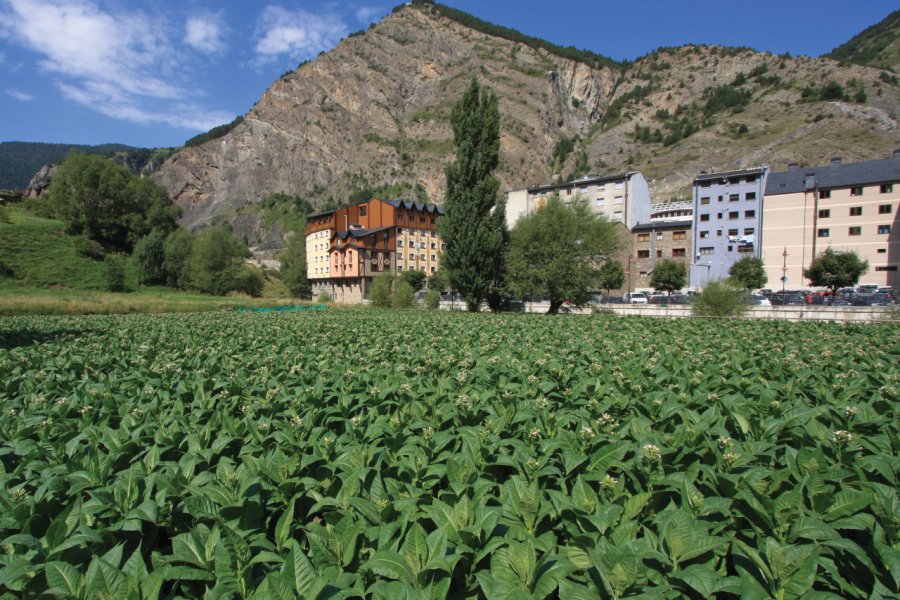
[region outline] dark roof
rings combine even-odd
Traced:
[[[702,174],[693,179],[695,183],[700,181],[713,180],[738,176],[749,175],[762,175],[767,169],[767,167],[757,167],[748,169]]]
[[[648,231],[668,229],[690,229],[693,222],[691,218],[686,220],[674,221],[664,221],[648,223],[640,223],[632,227],[632,231]]]
[[[392,200],[382,200],[378,198],[372,198],[372,199],[354,204],[347,204],[333,209],[310,215],[306,219],[311,219],[325,216],[332,214],[338,210],[368,203],[372,200],[380,200],[397,208],[402,207],[406,209],[414,208],[420,212],[436,213],[440,215],[444,215],[444,211],[441,206],[434,204],[428,204],[414,201],[398,199]]]
[[[415,201],[397,199],[385,201],[396,208],[403,208],[408,210],[414,208],[420,212],[427,212],[432,213],[436,212],[440,215],[444,214],[444,210],[441,206],[433,204],[428,204]]]
[[[623,180],[627,179],[636,174],[636,172],[627,172],[619,174],[606,176],[596,176],[592,175],[579,179],[553,184],[546,184],[528,187],[526,191],[530,192],[547,191],[569,187],[579,187],[583,185],[596,184],[596,183]]]
[[[793,168],[787,171],[771,173],[768,178],[765,192],[767,196],[801,192],[805,191],[805,181],[807,176],[811,175],[815,176],[815,185],[819,188],[835,188],[900,181],[900,155],[895,154],[892,158],[844,164],[836,162],[823,166],[808,168]]]

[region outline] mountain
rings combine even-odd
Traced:
[[[788,162],[818,165],[839,154],[846,162],[884,157],[899,143],[900,86],[879,69],[822,58],[779,56],[750,49],[692,45],[660,49],[630,63],[617,63],[588,52],[556,46],[422,0],[400,7],[366,31],[348,37],[335,48],[274,82],[247,114],[224,135],[175,153],[154,175],[184,209],[184,224],[196,227],[218,220],[246,220],[258,202],[276,193],[306,199],[316,208],[338,204],[355,195],[392,186],[395,191],[440,202],[444,188],[443,166],[454,154],[449,116],[452,106],[474,75],[499,95],[501,115],[501,164],[497,174],[507,190],[580,173],[609,173],[640,169],[648,177],[655,201],[689,197],[691,180],[702,170],[735,168],[766,164],[782,170]]]
[[[834,59],[887,70],[896,73],[900,65],[900,9],[893,12],[880,22],[868,28],[831,52],[827,56]]]
[[[108,155],[115,152],[125,152],[134,148],[120,144],[85,145],[20,142],[1,142],[0,147],[0,189],[25,189],[33,175],[42,167],[51,163],[58,163],[71,151]]]

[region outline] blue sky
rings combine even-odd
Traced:
[[[340,39],[387,14],[395,4],[369,0],[181,0],[0,0],[0,141],[32,141],[93,144],[111,142],[150,147],[180,145],[186,139],[246,112],[273,81],[302,62],[334,47]],[[563,45],[574,45],[618,59],[632,59],[661,46],[701,43],[751,47],[772,52],[820,56],[897,9],[896,0],[757,0],[753,3],[724,0],[449,0],[444,3],[487,20]]]

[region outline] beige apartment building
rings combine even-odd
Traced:
[[[809,282],[802,274],[816,256],[829,247],[841,251],[852,250],[869,263],[869,272],[861,277],[860,283],[899,287],[898,266],[900,262],[900,226],[897,221],[900,210],[900,149],[887,159],[845,164],[837,157],[828,165],[805,169],[792,164],[787,171],[770,173],[765,190],[762,220],[762,254],[768,277],[768,287],[793,289],[809,287]]]
[[[506,218],[508,227],[512,228],[521,217],[542,207],[553,194],[557,194],[565,202],[577,199],[587,202],[595,213],[606,216],[611,222],[623,223],[629,230],[639,223],[650,221],[650,191],[646,180],[640,172],[628,172],[621,174],[606,176],[589,175],[579,179],[562,183],[540,185],[507,192]]]

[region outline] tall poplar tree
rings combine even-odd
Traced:
[[[498,298],[502,285],[504,262],[503,257],[509,236],[505,223],[505,200],[498,198],[500,182],[493,174],[499,162],[499,132],[500,116],[497,96],[488,89],[483,89],[474,77],[470,86],[454,106],[451,117],[456,153],[456,161],[445,166],[447,186],[443,216],[438,220],[437,227],[446,247],[441,257],[441,268],[446,271],[453,286],[463,297],[470,311],[478,311],[482,300]]]

